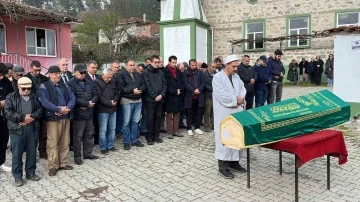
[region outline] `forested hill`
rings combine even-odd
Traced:
[[[138,17],[142,19],[144,12],[149,20],[158,21],[160,18],[160,11],[157,10],[160,8],[160,3],[156,0],[23,0],[23,2],[29,5],[50,10],[59,11],[66,13],[74,17],[78,17],[82,11],[91,10],[95,11],[100,10],[108,10],[118,14],[120,19],[126,19],[132,17]]]

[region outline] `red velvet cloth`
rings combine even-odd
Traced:
[[[297,158],[296,166],[299,168],[300,167],[307,162],[313,159],[326,155],[330,155],[334,157],[339,157],[339,165],[346,163],[348,154],[345,142],[343,135],[341,131],[333,130],[325,130],[321,131],[315,132],[314,133],[288,139],[278,142],[263,146],[275,150],[290,152],[296,154]]]

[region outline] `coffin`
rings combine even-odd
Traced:
[[[326,89],[321,91],[290,99],[280,102],[232,114],[224,118],[220,123],[221,143],[227,147],[238,150],[272,143],[293,137],[311,133],[345,123],[350,120],[350,105]]]

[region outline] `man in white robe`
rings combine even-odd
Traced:
[[[218,159],[219,173],[225,178],[230,179],[235,176],[228,170],[231,169],[242,173],[246,173],[246,169],[239,165],[240,155],[240,151],[232,149],[226,147],[221,143],[220,134],[220,123],[222,119],[229,115],[233,113],[239,112],[244,110],[244,99],[246,94],[246,90],[243,82],[240,78],[237,73],[238,64],[238,57],[235,55],[231,55],[227,57],[223,61],[225,68],[214,76],[212,81],[213,89],[213,100],[214,118],[215,144],[216,142],[215,158]]]

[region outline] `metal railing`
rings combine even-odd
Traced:
[[[33,60],[21,54],[17,53],[12,53],[8,52],[6,53],[1,53],[0,60],[0,62],[5,63],[10,63],[20,65],[24,67],[26,73],[27,72],[28,72],[30,68],[30,65]],[[48,68],[46,68],[43,66],[41,66],[42,70],[43,73],[47,72]]]

